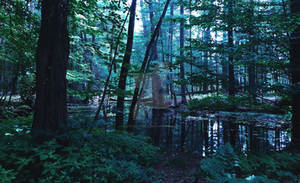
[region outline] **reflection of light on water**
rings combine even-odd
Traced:
[[[24,130],[20,128],[18,128],[17,127],[16,132],[22,132]]]
[[[287,147],[287,143],[285,142],[290,142],[291,141],[291,137],[289,137],[288,132],[284,131],[281,131],[280,136],[280,145],[281,143],[280,150],[281,150]]]
[[[213,125],[213,130],[216,131],[218,130],[218,125],[216,121]]]
[[[158,133],[160,137],[160,145],[168,144],[167,145],[170,151],[177,150],[183,148],[187,150],[187,151],[196,152],[203,156],[207,156],[216,152],[218,148],[226,143],[230,143],[232,139],[235,143],[236,147],[246,154],[250,151],[274,151],[283,150],[291,140],[285,128],[280,124],[283,124],[274,119],[273,124],[275,121],[278,126],[267,123],[264,123],[257,120],[246,121],[246,120],[241,123],[241,119],[230,118],[230,120],[221,117],[215,114],[214,115],[206,114],[201,117],[199,116],[188,116],[184,118],[178,113],[166,113],[160,124],[153,123],[150,112],[150,116],[147,120],[141,121],[142,126],[140,127],[146,129],[148,134],[152,134],[154,135]],[[263,115],[256,118],[263,118]],[[233,130],[236,130],[234,134]]]

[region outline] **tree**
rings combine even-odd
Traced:
[[[234,62],[233,64],[234,58],[233,52],[234,48],[234,43],[233,38],[234,40],[233,33],[233,17],[232,19],[233,13],[233,3],[235,3],[231,0],[229,0],[228,3],[228,15],[227,13],[228,19],[228,45],[230,50],[228,59],[229,63],[229,95],[234,96],[235,94],[235,80]]]
[[[247,58],[250,60],[248,64],[249,64],[248,69],[248,75],[249,81],[248,88],[250,96],[254,99],[256,98],[255,77],[256,79],[255,72],[255,58],[256,54],[255,47],[255,38],[254,15],[254,8],[255,8],[253,0],[250,0],[249,19],[250,19],[249,28],[248,27],[249,32],[250,40],[249,39],[251,45],[250,46],[249,50],[250,56],[250,58]]]
[[[66,95],[66,70],[69,54],[69,39],[67,26],[68,4],[69,4],[68,0],[42,0],[42,11],[41,26],[36,57],[36,66],[37,70],[36,77],[36,96],[34,116],[32,128],[32,134],[35,136],[49,136],[61,134],[65,132],[67,127],[67,118]]]
[[[187,100],[186,99],[186,85],[184,84],[185,82],[185,75],[184,58],[184,36],[184,21],[183,17],[181,17],[180,26],[180,59],[180,79],[182,83],[181,86],[181,96],[182,104],[186,104]],[[180,8],[180,15],[183,16],[184,16],[184,5],[181,5]]]
[[[299,90],[300,78],[300,28],[299,23],[296,28],[293,32],[291,36],[290,49],[290,54],[292,73],[292,82],[295,86],[296,90],[293,94],[292,97],[292,115],[293,113],[292,122],[292,142],[295,147],[299,150],[300,146],[300,94]],[[291,11],[292,15],[299,16],[300,10],[300,1],[298,0],[292,0],[291,3]]]
[[[132,130],[134,125],[135,125],[134,116],[135,109],[139,95],[141,87],[142,82],[144,77],[145,77],[144,74],[146,71],[146,65],[148,64],[151,50],[153,45],[157,39],[160,28],[162,24],[164,18],[166,14],[170,1],[171,0],[167,0],[165,4],[164,9],[157,24],[151,37],[151,39],[147,46],[147,48],[145,54],[144,59],[140,68],[138,77],[134,92],[133,98],[130,106],[130,110],[128,120],[128,131],[130,131]]]
[[[116,123],[116,129],[120,130],[123,128],[124,108],[124,101],[125,95],[124,93],[126,89],[126,80],[128,75],[128,71],[130,64],[130,59],[132,51],[134,34],[135,15],[136,13],[136,0],[132,0],[128,29],[128,32],[126,49],[122,64],[118,87],[119,93],[117,100],[117,104]]]

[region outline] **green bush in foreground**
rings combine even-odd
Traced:
[[[0,123],[0,131],[1,135],[0,144],[0,171],[1,183],[18,182],[30,183],[55,182],[68,182],[73,183],[77,182],[122,183],[132,183],[151,182],[152,169],[148,167],[155,161],[158,149],[146,142],[146,138],[133,136],[127,134],[111,133],[107,134],[100,130],[95,131],[91,134],[84,134],[84,132],[75,132],[70,135],[68,145],[63,145],[59,143],[54,139],[50,141],[42,143],[36,143],[31,137],[26,130],[17,130],[13,129],[15,125],[9,128],[4,123]],[[6,130],[10,130],[9,134]]]
[[[224,182],[237,183],[297,183],[300,181],[300,154],[293,154],[286,152],[276,152],[260,154],[238,155],[234,151],[232,147],[229,144],[223,145],[213,157],[205,158],[201,161],[200,172],[200,176],[205,178],[210,183],[220,183]]]

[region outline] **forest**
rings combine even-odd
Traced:
[[[300,0],[20,0],[0,0],[0,183],[189,183],[300,183]]]

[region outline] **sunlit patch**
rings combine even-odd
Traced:
[[[18,128],[17,127],[16,132],[22,132],[24,130],[20,128]]]

